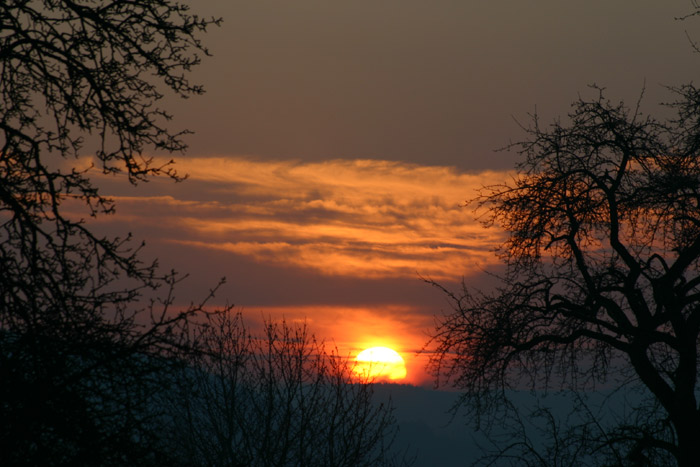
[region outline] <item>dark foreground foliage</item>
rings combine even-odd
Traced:
[[[466,391],[464,401],[479,412],[508,407],[502,399],[506,388],[560,388],[578,390],[627,386],[644,388],[648,397],[634,409],[645,416],[621,420],[605,429],[606,435],[587,440],[580,436],[571,446],[580,447],[585,440],[587,447],[618,465],[648,465],[673,461],[683,466],[696,465],[700,455],[700,410],[698,406],[698,340],[700,336],[700,90],[690,85],[674,89],[676,118],[662,122],[604,98],[602,90],[594,99],[578,99],[566,123],[556,122],[545,129],[535,117],[527,141],[514,145],[524,157],[511,184],[486,188],[478,201],[490,211],[485,223],[500,225],[509,235],[499,252],[506,268],[501,287],[489,294],[465,289],[458,294],[447,291],[455,311],[443,318],[434,337],[439,349],[432,365],[437,375],[450,377],[456,386]]]
[[[197,37],[216,21],[198,18],[181,5],[169,0],[101,1],[7,0],[0,3],[0,447],[3,464],[60,465],[93,464],[107,465],[152,464],[161,453],[153,440],[151,398],[164,389],[161,383],[171,360],[195,349],[188,337],[189,322],[203,304],[173,310],[173,289],[178,276],[159,272],[155,264],[141,261],[138,247],[127,239],[98,235],[82,219],[111,213],[115,207],[95,187],[77,159],[92,153],[94,164],[106,174],[124,174],[133,184],[159,174],[176,175],[166,167],[154,167],[141,153],[150,147],[173,151],[185,148],[179,137],[163,127],[168,115],[155,105],[165,90],[185,97],[202,91],[187,81],[185,74],[206,52]]]

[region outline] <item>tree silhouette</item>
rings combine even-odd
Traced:
[[[447,292],[455,309],[441,320],[434,337],[438,352],[431,362],[433,370],[466,391],[463,401],[479,413],[499,407],[509,387],[560,388],[575,390],[624,386],[644,389],[650,397],[641,407],[649,417],[610,428],[609,436],[597,439],[595,449],[610,448],[620,452],[619,462],[626,465],[643,465],[651,459],[672,459],[682,466],[696,465],[700,455],[700,410],[698,406],[698,342],[700,331],[700,90],[690,85],[676,88],[675,118],[661,122],[625,106],[608,101],[599,88],[597,98],[577,100],[566,124],[559,121],[544,129],[535,116],[526,141],[514,145],[524,158],[510,184],[485,188],[478,201],[490,211],[484,222],[501,226],[508,235],[499,252],[506,268],[500,286],[493,292],[470,291],[465,285],[461,293]]]
[[[389,401],[381,403],[373,400],[373,386],[370,381],[361,382],[352,376],[352,368],[347,359],[327,352],[322,344],[309,334],[306,326],[267,321],[261,333],[251,333],[240,314],[224,313],[213,317],[209,326],[199,329],[204,352],[192,355],[178,377],[175,392],[166,398],[173,407],[169,411],[172,418],[167,425],[174,448],[182,465],[236,465],[259,466],[294,465],[370,466],[404,464],[402,459],[392,457],[391,448],[396,427]]]
[[[115,205],[94,186],[78,157],[93,153],[93,163],[105,174],[123,174],[133,184],[159,174],[178,178],[169,165],[159,167],[143,156],[144,149],[182,150],[181,133],[172,133],[164,126],[170,116],[156,105],[165,92],[185,97],[203,91],[187,80],[186,73],[207,53],[198,38],[214,21],[192,15],[185,6],[170,0],[97,1],[47,0],[7,0],[0,3],[0,451],[3,464],[55,465],[167,463],[166,452],[159,452],[152,401],[173,358],[193,348],[188,335],[188,321],[201,305],[171,311],[172,290],[179,276],[160,273],[154,263],[144,263],[131,239],[100,236],[84,222],[84,218],[112,213]]]
[[[176,307],[174,294],[181,275],[160,272],[156,263],[141,260],[141,247],[127,238],[100,236],[84,219],[113,213],[116,206],[91,182],[91,170],[125,178],[134,185],[160,175],[181,180],[170,164],[158,165],[142,154],[145,150],[180,151],[185,148],[181,135],[165,127],[170,116],[156,104],[166,93],[186,97],[203,91],[187,80],[187,73],[207,52],[198,37],[218,19],[202,19],[174,0],[9,0],[0,3],[0,462],[4,465],[372,465],[387,463],[386,453],[392,439],[393,421],[389,407],[373,404],[371,384],[349,384],[346,363],[330,355],[302,329],[268,323],[264,340],[251,338],[229,305],[213,313],[203,308],[216,289],[209,292],[200,303]],[[83,157],[92,154],[89,169]]]

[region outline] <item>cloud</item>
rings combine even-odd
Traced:
[[[289,161],[267,161],[236,157],[192,158],[177,163],[178,170],[189,174],[189,180],[179,184],[156,181],[148,186],[148,196],[134,196],[129,193],[115,191],[118,213],[117,218],[142,225],[161,236],[160,240],[189,247],[210,249],[245,256],[261,263],[307,269],[326,275],[378,278],[416,277],[416,273],[438,279],[453,279],[488,266],[496,261],[492,249],[503,239],[496,229],[484,229],[474,217],[473,209],[465,206],[465,200],[474,197],[477,189],[484,185],[503,183],[508,174],[504,172],[463,173],[449,167],[429,166],[377,160],[332,160],[316,163]]]

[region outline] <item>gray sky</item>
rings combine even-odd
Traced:
[[[700,32],[697,21],[678,22],[674,18],[691,11],[690,0],[591,0],[587,1],[545,0],[526,2],[511,0],[365,0],[348,2],[321,0],[247,0],[195,2],[197,11],[224,17],[223,26],[205,37],[214,55],[195,74],[208,90],[208,95],[177,104],[178,123],[197,131],[190,139],[192,155],[229,154],[288,159],[369,158],[455,166],[463,170],[512,167],[513,157],[492,152],[522,134],[512,118],[527,122],[527,113],[536,110],[547,120],[567,112],[569,104],[593,82],[608,88],[610,99],[636,99],[646,81],[649,108],[664,98],[661,85],[689,81],[697,75],[699,57],[692,55],[685,30]]]

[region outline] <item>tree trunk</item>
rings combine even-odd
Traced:
[[[689,413],[680,414],[680,419],[674,417],[673,421],[675,426],[678,438],[678,449],[676,457],[678,462],[679,467],[697,467],[700,463],[700,422],[698,419],[696,409]]]

